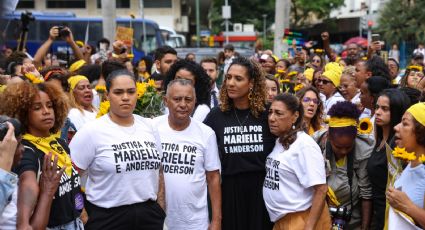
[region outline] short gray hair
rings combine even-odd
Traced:
[[[196,93],[195,89],[193,85],[193,82],[191,80],[183,79],[175,79],[171,81],[170,81],[167,86],[166,95],[167,97],[169,93],[170,88],[174,85],[177,84],[178,84],[182,86],[190,86],[193,90],[193,92],[196,99]]]

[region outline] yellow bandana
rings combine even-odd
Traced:
[[[425,104],[424,102],[420,102],[420,103],[415,104],[410,107],[407,111],[408,112],[421,124],[424,126],[425,126]]]
[[[344,117],[343,118],[337,117],[331,117],[329,121],[329,127],[337,128],[340,127],[357,126],[357,121],[355,119]]]
[[[88,80],[87,77],[86,77],[82,75],[77,75],[70,77],[68,80],[68,82],[70,86],[70,92],[72,92],[80,81],[84,80]]]
[[[69,71],[71,72],[75,72],[80,69],[80,68],[86,64],[87,63],[83,60],[80,60],[75,62],[69,67]]]
[[[72,170],[72,165],[70,156],[68,155],[64,149],[56,139],[60,137],[56,134],[53,134],[48,137],[36,137],[30,134],[24,134],[22,138],[30,142],[36,146],[36,148],[40,150],[46,154],[52,153],[52,160],[51,158],[52,162],[57,155],[58,159],[57,165],[61,168],[66,167],[65,172],[68,176],[71,176]]]

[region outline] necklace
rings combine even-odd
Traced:
[[[234,109],[234,113],[239,125],[239,130],[241,134],[244,134],[243,130],[243,126],[247,121],[250,113],[248,111],[248,114],[247,114],[242,122],[240,121],[236,111],[236,109]]]

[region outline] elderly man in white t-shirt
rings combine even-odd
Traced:
[[[176,230],[180,229],[191,230],[221,229],[221,200],[220,171],[221,167],[215,133],[212,129],[200,122],[190,118],[190,116],[195,106],[196,98],[195,90],[192,85],[191,81],[180,79],[176,79],[169,83],[164,101],[169,110],[169,114],[155,118],[155,124],[159,132],[163,153],[162,163],[166,190],[166,225],[169,230]],[[212,215],[211,223],[209,224],[207,198],[207,191],[209,193],[211,201]]]

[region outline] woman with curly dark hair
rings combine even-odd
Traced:
[[[180,60],[171,66],[169,71],[167,72],[167,76],[164,82],[164,93],[167,89],[168,83],[175,79],[186,79],[192,81],[195,88],[196,98],[196,102],[194,111],[191,116],[193,118],[197,120],[202,122],[210,111],[210,82],[210,78],[203,69],[202,66],[194,62],[186,60]]]
[[[297,92],[296,96],[300,99],[304,109],[304,128],[306,132],[311,136],[317,131],[322,128],[323,118],[323,109],[322,102],[319,91],[314,87],[310,86],[301,90]]]
[[[325,199],[327,190],[324,160],[319,147],[312,138],[304,132],[303,117],[304,110],[299,100],[293,94],[285,93],[275,97],[269,110],[268,120],[271,132],[278,137],[274,148],[267,158],[266,165],[266,174],[263,190],[263,195],[271,220],[275,223],[274,230],[287,229],[318,229],[325,230],[330,229],[330,218],[329,213],[325,204]]]
[[[328,192],[327,200],[330,208],[334,226],[340,224],[346,229],[369,229],[371,220],[372,206],[372,190],[366,169],[367,163],[373,149],[374,138],[372,133],[362,134],[357,132],[358,122],[360,112],[355,105],[347,101],[341,101],[332,106],[328,113],[330,117],[328,124],[330,128],[315,133],[314,137],[319,144],[326,159],[327,165],[327,176]]]
[[[266,210],[262,195],[262,190],[265,174],[264,170],[266,158],[274,146],[275,138],[270,132],[267,120],[265,74],[258,63],[243,57],[234,58],[225,76],[220,92],[220,107],[215,107],[208,115],[204,122],[215,131],[222,165],[222,229],[237,230],[242,229],[247,230],[262,229],[266,230],[273,228]]]
[[[50,154],[58,158],[57,165],[64,173],[59,187],[55,193],[54,198],[51,204],[51,209],[46,212],[51,214],[48,222],[38,223],[41,229],[45,229],[46,225],[50,229],[82,229],[82,223],[79,218],[81,210],[83,209],[83,197],[81,192],[79,176],[71,161],[69,148],[65,141],[59,138],[58,132],[63,125],[68,113],[69,107],[67,99],[63,91],[50,82],[36,84],[32,84],[25,82],[9,85],[0,96],[2,103],[0,107],[0,113],[19,119],[23,125],[24,133],[22,142],[26,148],[20,163],[16,170],[19,176],[18,209],[18,221],[17,225],[19,229],[24,229],[29,225],[35,212],[35,208],[40,200],[39,193],[45,188],[43,183],[36,180],[40,175],[41,168],[44,168],[43,163],[44,156]]]

